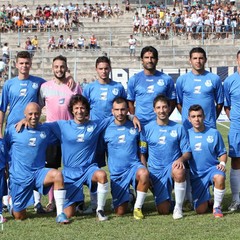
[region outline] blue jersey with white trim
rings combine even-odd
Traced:
[[[114,121],[107,127],[104,133],[104,139],[107,144],[108,152],[108,165],[111,176],[116,176],[120,175],[133,166],[136,162],[140,162],[138,155],[139,151],[139,146],[140,134],[136,128],[135,130],[133,123],[127,120],[127,122],[123,125],[116,125]]]
[[[111,113],[113,101],[116,97],[121,97],[126,98],[126,93],[124,88],[121,83],[117,82],[111,80],[108,84],[101,84],[97,81],[87,85],[84,89],[83,94],[83,96],[87,98],[90,104],[90,119],[92,120],[103,119],[112,115],[112,111]]]
[[[154,75],[145,75],[143,70],[141,72],[135,75],[130,78],[128,83],[127,98],[130,101],[135,101],[135,114],[143,125],[145,125],[156,118],[156,116],[153,110],[153,101],[156,96],[160,94],[164,94],[166,96],[171,100],[176,99],[176,94],[173,80],[170,76],[160,71],[156,71]]]
[[[190,144],[192,152],[192,158],[189,162],[190,168],[193,174],[194,177],[195,173],[197,175],[202,173],[209,169],[209,168],[218,164],[219,164],[219,162],[218,157],[223,156],[221,155],[226,154],[226,151],[224,143],[221,135],[218,130],[211,128],[205,127],[205,130],[202,132],[195,132],[193,128],[189,129],[188,131]]]
[[[190,107],[194,104],[200,104],[204,110],[205,116],[205,122],[204,120],[205,125],[209,127],[216,128],[216,109],[215,104],[222,104],[224,100],[223,95],[223,89],[221,81],[218,75],[212,73],[207,71],[206,71],[201,75],[195,75],[191,72],[187,73],[183,75],[178,78],[176,83],[177,101],[182,107],[182,121],[185,128],[188,129],[192,127],[191,123],[188,120],[188,111]]]

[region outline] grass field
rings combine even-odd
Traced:
[[[227,165],[227,191],[223,203],[224,218],[220,219],[214,219],[212,213],[201,215],[196,215],[193,211],[184,213],[184,218],[180,220],[173,220],[172,215],[166,216],[161,216],[157,214],[155,210],[153,198],[151,193],[148,194],[144,207],[145,219],[140,221],[135,221],[130,213],[122,217],[117,217],[112,212],[110,207],[111,201],[111,197],[109,193],[106,210],[110,220],[105,222],[97,222],[94,216],[77,216],[72,219],[72,223],[68,225],[57,225],[55,222],[55,214],[41,215],[36,215],[31,207],[28,210],[28,219],[22,222],[16,221],[7,214],[8,222],[4,224],[3,232],[0,225],[0,239],[13,240],[11,239],[28,240],[48,239],[52,240],[59,239],[67,240],[88,239],[93,240],[106,239],[129,239],[127,240],[136,239],[140,240],[143,239],[185,239],[183,240],[192,239],[203,239],[207,240],[218,239],[240,239],[240,228],[239,226],[240,212],[232,213],[228,212],[227,208],[231,201],[229,182],[229,178],[230,160]],[[221,123],[218,127],[223,136],[225,142],[227,147],[227,141],[228,123]],[[88,191],[86,191],[86,200],[89,201]],[[46,203],[46,197],[42,200]]]

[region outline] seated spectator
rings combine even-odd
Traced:
[[[3,78],[5,75],[7,70],[7,66],[1,58],[0,61],[0,78]]]
[[[34,47],[31,42],[30,39],[26,41],[25,50],[27,50],[30,54],[32,58],[34,55]]]
[[[49,39],[48,46],[48,52],[50,48],[51,52],[52,50],[56,49],[56,44],[54,36],[53,36]]]
[[[58,43],[57,48],[60,49],[65,49],[65,41],[63,35],[60,35],[59,40],[58,38]]]
[[[94,34],[92,34],[92,36],[90,38],[90,44],[89,45],[90,49],[96,49],[97,47],[97,40]]]
[[[36,35],[35,35],[33,39],[31,41],[33,47],[36,52],[39,48],[38,43],[38,39]]]
[[[161,26],[159,31],[160,33],[160,39],[165,40],[167,39],[167,32],[166,28],[167,27]]]
[[[9,50],[8,43],[4,43],[3,47],[2,48],[2,59],[5,64],[8,64],[9,60]]]
[[[67,49],[71,49],[75,48],[74,38],[73,40],[72,35],[71,36],[70,34],[68,39],[67,37],[66,44]]]
[[[85,47],[85,40],[86,40],[83,36],[82,34],[77,40],[78,42],[78,48],[80,49],[84,49]]]

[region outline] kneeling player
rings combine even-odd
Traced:
[[[115,211],[117,215],[123,215],[127,210],[129,199],[129,189],[130,183],[137,191],[137,195],[134,207],[134,219],[143,219],[144,217],[141,210],[146,196],[149,185],[149,175],[148,171],[139,160],[138,153],[139,133],[137,129],[135,129],[133,123],[127,119],[128,107],[127,100],[121,97],[117,97],[113,102],[112,113],[115,119],[106,129],[104,135],[104,139],[107,144],[108,152],[108,165],[110,173],[113,204]]]
[[[213,213],[214,217],[219,218],[224,216],[221,210],[221,204],[223,197],[225,193],[225,167],[227,160],[227,156],[225,147],[223,141],[222,137],[219,132],[215,129],[204,126],[204,111],[200,105],[192,105],[189,109],[189,116],[188,118],[194,128],[188,130],[191,149],[192,151],[192,158],[189,162],[191,171],[191,178],[194,207],[197,213],[201,214],[206,212],[208,209],[208,202],[210,199],[209,185],[214,185],[214,198]]]

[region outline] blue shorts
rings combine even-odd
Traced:
[[[7,182],[5,176],[5,168],[4,168],[0,170],[0,200],[1,202],[1,198],[6,195],[7,195]]]
[[[92,178],[94,174],[97,170],[100,170],[97,166],[96,164],[92,164],[84,171],[81,170],[77,168],[72,168],[64,167],[63,171],[62,172],[64,179],[64,184],[66,191],[66,199],[64,204],[64,208],[66,208],[77,202],[83,201],[84,199],[83,189],[83,185],[87,185],[91,190],[92,186]]]
[[[23,183],[12,182],[10,178],[10,194],[12,198],[13,204],[13,211],[18,212],[19,212],[25,209],[29,206],[34,204],[33,191],[34,190],[38,191],[40,194],[44,194],[44,195],[48,193],[51,187],[51,186],[46,187],[45,188],[43,184],[46,176],[51,169],[47,168],[43,168],[41,169],[36,171],[34,174],[33,180],[31,182]]]
[[[229,157],[240,157],[240,132],[231,131],[230,129],[228,136],[229,150]]]
[[[111,192],[113,201],[113,205],[115,209],[116,208],[122,204],[129,201],[129,188],[130,184],[132,185],[135,190],[136,188],[136,174],[139,168],[146,168],[140,163],[138,163],[133,166],[125,171],[124,174],[123,174],[119,176],[111,176]]]
[[[221,175],[225,177],[226,177],[225,173],[217,169],[216,166],[214,166],[210,168],[202,174],[196,177],[196,175],[192,176],[191,174],[192,193],[194,206],[194,209],[198,208],[201,204],[208,201],[211,197],[209,189],[209,186],[213,185],[213,179],[215,175]]]
[[[172,163],[171,163],[162,170],[157,173],[157,171],[153,173],[152,173],[150,169],[150,178],[152,182],[153,186],[153,193],[155,198],[155,202],[156,206],[167,200],[171,200],[171,195],[173,187],[172,170]]]

